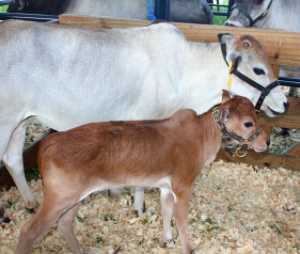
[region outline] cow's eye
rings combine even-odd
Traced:
[[[251,122],[247,122],[243,124],[245,125],[245,127],[249,128],[253,126],[253,123]]]
[[[253,71],[256,73],[254,74],[261,75],[265,75],[265,71],[262,69],[258,68],[254,68]]]

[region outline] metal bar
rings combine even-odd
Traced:
[[[299,82],[300,84],[300,79],[298,78],[296,78],[282,77],[280,75],[279,80],[290,81],[295,82]]]
[[[3,17],[7,16],[24,17],[32,17],[47,18],[58,19],[59,16],[57,15],[51,15],[37,14],[21,13],[1,13],[0,16],[4,16]]]
[[[0,6],[7,5],[8,5],[13,1],[11,0],[1,0],[0,2]]]
[[[17,19],[22,20],[35,21],[46,22],[56,20],[58,20],[59,17],[55,15],[47,15],[33,14],[29,14],[11,13],[0,13],[0,20]]]
[[[223,7],[228,8],[228,5],[216,4],[209,4],[207,5],[212,6]]]
[[[165,20],[170,21],[170,0],[165,0]]]
[[[12,17],[14,16],[10,17],[2,18],[0,20],[4,20],[15,19],[20,20],[33,21],[46,22],[55,21],[57,20],[58,22],[58,19],[54,19],[40,18],[23,17]]]
[[[219,16],[223,16],[227,17],[227,12],[213,12],[214,15]]]
[[[232,6],[235,4],[235,0],[229,0],[228,9],[227,17],[228,19],[231,13]]]
[[[280,84],[283,86],[287,86],[291,87],[300,88],[300,83],[298,82],[294,82],[290,81],[282,80],[279,79]]]

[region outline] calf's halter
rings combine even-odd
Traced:
[[[236,60],[233,67],[230,71],[230,74],[234,74],[243,81],[247,83],[258,90],[261,91],[261,94],[255,106],[255,108],[258,112],[259,111],[266,97],[267,96],[268,96],[271,91],[271,90],[280,85],[279,81],[277,80],[276,80],[267,86],[265,87],[259,84],[253,80],[241,73],[237,70],[238,66],[239,59],[236,59]],[[228,67],[229,65],[226,58],[227,54],[226,43],[222,42],[221,43],[221,48],[223,57],[227,65]],[[220,36],[219,39],[220,41]]]
[[[221,130],[221,149],[224,150],[228,151],[231,155],[231,156],[235,156],[229,151],[231,150],[227,150],[226,146],[228,141],[236,140],[238,141],[237,148],[235,153],[238,157],[242,157],[246,156],[248,147],[249,147],[256,138],[261,134],[263,130],[262,127],[259,127],[256,132],[249,137],[247,138],[242,137],[233,132],[228,130],[227,126],[223,123],[221,122],[220,117],[220,112],[216,106],[212,111],[212,114],[215,121],[218,125]]]
[[[273,0],[271,0],[266,10],[259,16],[253,20],[253,18],[251,16],[241,5],[237,4],[233,5],[231,10],[234,10],[235,8],[240,10],[243,14],[249,21],[250,22],[249,27],[253,27],[255,23],[267,16],[268,13],[271,6],[273,2]]]

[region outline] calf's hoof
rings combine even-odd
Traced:
[[[164,242],[164,247],[167,248],[173,248],[175,244],[175,242],[172,238],[172,240],[167,241],[169,242]]]
[[[36,200],[32,200],[34,201],[30,201],[27,203],[25,203],[25,206],[27,210],[37,211],[39,205]]]
[[[195,250],[193,250],[189,253],[192,254],[196,254]]]

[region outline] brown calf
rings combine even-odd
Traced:
[[[161,189],[161,206],[163,221],[163,240],[168,248],[173,245],[170,223],[174,211],[183,253],[188,254],[194,253],[190,246],[187,234],[188,218],[188,206],[193,187],[193,182],[204,166],[212,162],[221,146],[221,135],[220,128],[210,112],[197,116],[193,110],[186,109],[176,112],[171,118],[155,121],[137,121],[96,123],[84,125],[68,131],[53,134],[44,140],[39,147],[38,162],[44,185],[44,200],[39,209],[32,219],[26,223],[22,229],[16,253],[21,254],[28,253],[37,239],[48,231],[53,224],[58,221],[59,228],[73,252],[77,254],[84,253],[77,240],[73,231],[72,222],[80,201],[93,192],[113,188],[136,186],[152,187]],[[222,103],[218,108],[219,112],[219,122],[224,123],[227,129],[242,137],[248,137],[257,131],[259,127],[256,118],[255,110],[251,102],[243,97],[235,96],[231,100],[228,93],[224,91]],[[257,151],[264,151],[267,147],[267,136],[263,131],[250,145]]]

